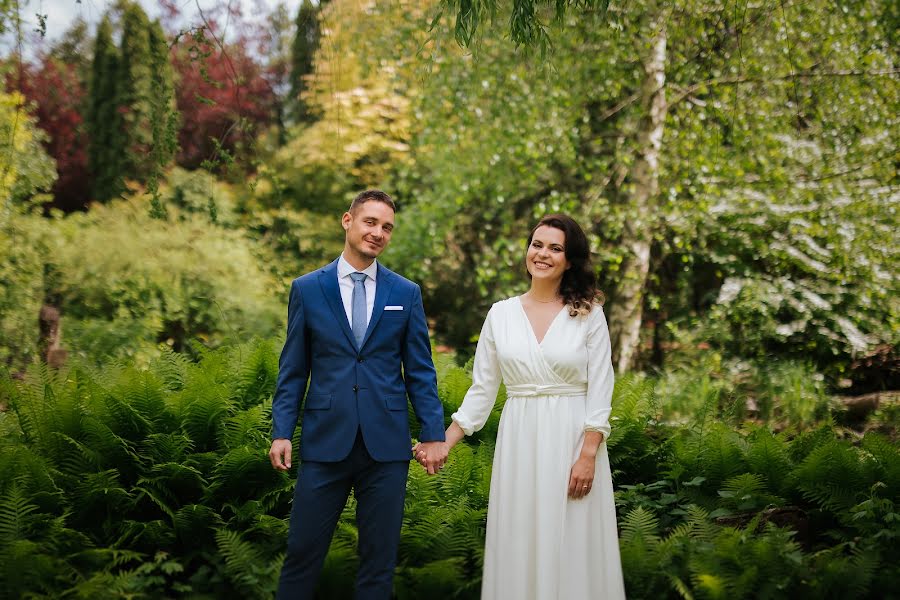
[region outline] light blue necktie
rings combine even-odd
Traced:
[[[367,327],[367,309],[366,292],[364,283],[367,277],[366,273],[354,272],[349,275],[354,283],[351,306],[352,330],[358,347],[361,348]]]

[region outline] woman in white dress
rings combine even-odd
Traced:
[[[578,224],[566,215],[553,215],[543,218],[529,235],[525,262],[532,285],[526,294],[495,303],[486,317],[477,346],[473,370],[473,383],[445,435],[450,446],[483,427],[491,412],[502,379],[508,396],[502,412],[494,454],[487,523],[484,571],[481,596],[483,600],[611,600],[625,598],[619,551],[611,474],[606,446],[614,378],[611,364],[609,335],[603,311],[597,301],[596,276],[591,266],[587,238]]]

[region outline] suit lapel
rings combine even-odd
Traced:
[[[334,315],[336,321],[339,325],[350,343],[356,348],[356,343],[350,327],[341,297],[337,276],[337,260],[320,270],[319,281],[324,296]],[[378,294],[376,291],[376,299]]]
[[[393,273],[378,263],[378,274],[376,282],[376,290],[374,307],[362,345],[363,348],[372,335],[382,315],[395,280]]]

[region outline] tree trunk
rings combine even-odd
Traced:
[[[60,369],[65,363],[68,352],[61,347],[62,330],[61,325],[61,315],[59,309],[49,304],[44,304],[40,310],[39,319],[40,336],[39,345],[42,360],[49,366]]]
[[[613,296],[608,315],[611,333],[613,362],[618,372],[628,371],[633,366],[639,345],[644,293],[649,272],[650,250],[656,214],[655,201],[658,194],[659,158],[668,105],[665,96],[665,77],[667,34],[664,18],[659,17],[653,27],[649,55],[644,64],[645,75],[641,91],[643,114],[638,133],[637,155],[628,175],[631,191],[628,201],[629,217],[625,225],[621,242],[627,252],[621,268],[622,277]]]

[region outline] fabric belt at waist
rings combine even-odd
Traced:
[[[506,385],[507,397],[524,397],[547,396],[585,396],[587,392],[587,385],[576,385],[554,384],[543,385],[529,384],[522,384],[518,385]]]

